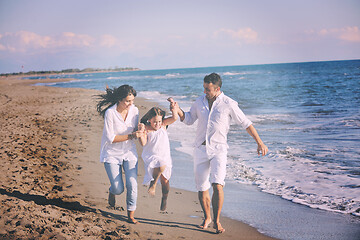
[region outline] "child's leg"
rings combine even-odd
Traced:
[[[167,179],[162,175],[161,175],[160,179],[162,186],[162,197],[160,209],[161,211],[165,211],[167,206],[167,202],[168,194],[170,189],[169,180]]]
[[[159,178],[162,173],[165,169],[166,166],[160,166],[162,167],[154,168],[153,173],[153,178],[154,180],[150,182],[150,187],[149,185],[148,193],[152,196],[156,195],[155,194],[156,185]]]

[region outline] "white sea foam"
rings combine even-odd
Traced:
[[[245,75],[249,73],[246,72],[226,72],[221,75],[230,76],[241,75]]]
[[[168,73],[170,74],[160,75],[153,76],[154,79],[166,79],[173,78],[177,77],[177,78],[181,76],[180,73]]]
[[[161,99],[162,99],[166,100],[167,98],[168,97],[164,94],[162,94],[158,91],[140,91],[139,93],[138,91],[138,96],[144,98],[151,100],[155,100],[157,102],[161,101]]]
[[[335,163],[324,162],[320,163],[312,160],[306,157],[306,150],[288,147],[286,149],[269,154],[269,156],[264,158],[255,158],[250,161],[242,159],[234,160],[229,159],[227,177],[232,180],[250,184],[255,184],[265,192],[281,196],[285,199],[312,207],[336,212],[349,213],[359,216],[360,202],[360,178],[351,178],[344,174],[339,173],[345,169]]]

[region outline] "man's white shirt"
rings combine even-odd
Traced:
[[[213,103],[211,110],[210,111],[208,101],[205,94],[200,97],[193,103],[189,112],[185,112],[185,118],[183,122],[188,125],[192,125],[197,119],[198,122],[194,146],[197,147],[201,146],[204,141],[206,141],[206,150],[208,157],[221,153],[227,152],[228,147],[227,140],[227,135],[232,121],[245,129],[249,127],[252,123],[245,115],[239,107],[237,102],[226,95],[222,92]]]

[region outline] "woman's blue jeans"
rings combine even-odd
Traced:
[[[104,163],[104,166],[111,184],[109,190],[113,195],[119,195],[124,192],[124,184],[122,174],[122,169],[124,169],[126,184],[127,193],[126,197],[127,209],[129,211],[136,211],[137,193],[137,161],[123,161],[122,164]]]

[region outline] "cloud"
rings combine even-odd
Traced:
[[[351,42],[360,42],[360,31],[358,27],[357,26],[349,27],[350,26],[342,28],[323,29],[317,32],[317,33],[319,36],[330,37],[342,40],[342,41]]]
[[[50,46],[53,47],[73,46],[78,47],[90,47],[93,43],[94,42],[94,38],[88,35],[82,34],[77,34],[70,32],[64,32],[59,36],[54,38],[54,46]]]
[[[115,37],[111,35],[107,34],[106,35],[102,35],[100,39],[100,46],[106,47],[110,48],[118,45],[119,44],[119,40]]]
[[[91,36],[81,34],[77,34],[70,32],[65,32],[55,36],[42,36],[38,34],[32,32],[26,31],[21,31],[13,33],[7,33],[0,35],[0,51],[21,52],[25,52],[29,50],[46,49],[55,49],[67,47],[89,47],[93,44],[94,40]]]
[[[255,43],[259,42],[258,35],[258,33],[252,29],[250,28],[246,28],[235,30],[230,29],[226,29],[222,28],[222,29],[215,31],[213,35],[215,38],[224,37],[229,37],[232,39],[237,41],[237,43],[244,43],[242,42],[249,43]]]

